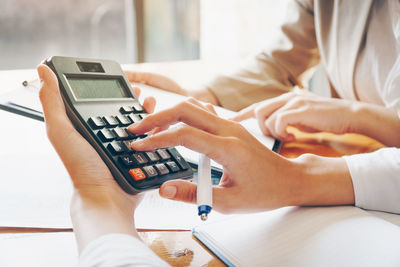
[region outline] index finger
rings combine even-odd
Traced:
[[[225,129],[229,129],[229,122],[202,108],[188,101],[185,101],[173,107],[148,116],[143,120],[128,127],[128,130],[134,133],[139,134],[145,133],[157,127],[165,127],[181,122],[213,134],[219,134],[225,131]]]
[[[235,116],[231,118],[231,120],[239,122],[250,118],[254,118],[255,117],[255,113],[254,111],[257,105],[258,104],[253,104],[239,111]]]

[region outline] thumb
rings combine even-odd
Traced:
[[[196,203],[197,189],[197,185],[188,181],[180,180],[174,180],[172,181],[168,181],[166,182],[160,187],[159,192],[160,196],[170,199],[175,200],[192,203]]]
[[[66,115],[65,108],[59,90],[58,81],[56,76],[53,72],[48,66],[42,64],[38,66],[37,70],[42,84],[39,95],[42,105],[45,118],[47,123],[53,124],[61,121],[65,123],[69,124],[69,120]]]
[[[159,192],[160,196],[170,199],[189,203],[196,204],[197,198],[197,185],[191,182],[183,180],[172,180],[166,182],[160,187]],[[215,186],[212,188],[213,202],[213,208],[221,212],[226,212],[229,205],[236,202],[229,199],[232,193],[229,188],[222,186]]]

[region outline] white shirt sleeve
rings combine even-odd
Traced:
[[[374,152],[343,157],[346,161],[348,168],[350,172],[353,184],[355,196],[355,205],[361,208],[388,212],[400,214],[400,149],[396,148],[384,148]]]
[[[151,250],[137,238],[124,234],[107,234],[96,239],[89,243],[83,251],[80,256],[78,267],[113,267],[122,266],[126,267],[135,266],[147,266],[145,267],[153,266],[155,267],[170,266],[162,260]]]

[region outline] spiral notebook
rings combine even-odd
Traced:
[[[354,207],[344,206],[346,207],[284,208],[274,211],[245,215],[240,215],[226,220],[202,225],[193,229],[193,235],[198,239],[228,266],[400,266],[400,227],[374,216],[367,212]]]

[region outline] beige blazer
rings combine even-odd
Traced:
[[[349,0],[345,1],[335,0],[297,0],[290,3],[286,21],[281,27],[279,35],[275,36],[275,40],[270,47],[245,62],[241,68],[232,73],[215,77],[207,86],[216,96],[223,107],[234,110],[239,110],[251,104],[290,91],[295,85],[303,87],[305,73],[320,63],[325,70],[332,89],[333,95],[349,99],[357,99],[354,87],[354,70],[361,43],[364,35],[367,22],[373,0]]]

